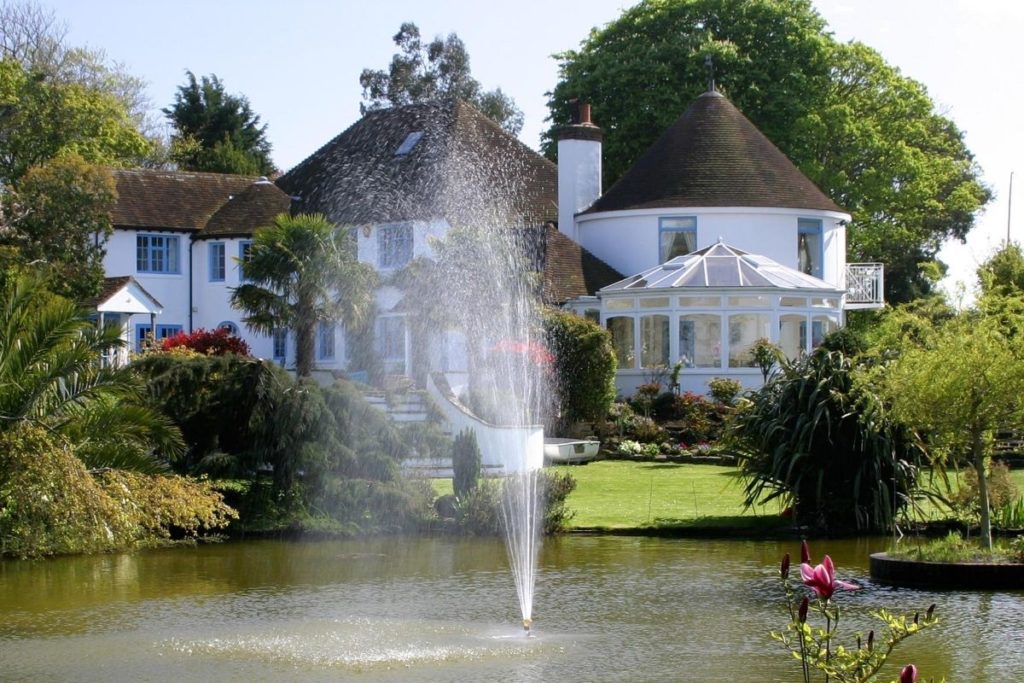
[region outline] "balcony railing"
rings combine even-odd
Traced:
[[[882,308],[884,304],[884,265],[880,263],[851,263],[846,265],[846,274],[847,294],[845,302],[845,309],[865,309]]]

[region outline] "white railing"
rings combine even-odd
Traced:
[[[861,309],[880,308],[884,306],[884,265],[880,263],[851,263],[846,265],[846,274],[847,294],[845,302],[845,309]]]

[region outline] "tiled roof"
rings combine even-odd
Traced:
[[[117,169],[112,172],[117,186],[118,200],[112,213],[114,227],[123,228],[164,229],[197,232],[214,222],[218,234],[250,234],[256,228],[270,223],[276,214],[288,209],[288,197],[271,183],[263,182],[258,189],[252,189],[259,179],[240,175],[137,169]]]
[[[214,214],[200,233],[200,237],[219,237],[250,236],[256,228],[263,227],[271,224],[276,215],[289,212],[291,201],[289,196],[268,180],[259,180],[251,184],[240,193],[235,195]]]
[[[563,234],[551,223],[545,226],[545,249],[542,267],[543,273],[543,297],[546,302],[553,304],[560,304],[580,296],[593,295],[601,288],[621,280],[623,275]]]
[[[452,225],[464,220],[511,220],[517,224],[539,225],[557,216],[557,168],[466,102],[452,100],[417,104],[372,111],[280,178],[276,184],[289,194],[301,196],[294,210],[323,213],[337,224],[362,224],[420,220],[445,219]],[[397,154],[412,133],[423,133],[406,154]]]
[[[630,170],[583,213],[651,208],[686,207],[767,207],[843,211],[821,191],[725,97],[716,92],[707,92],[697,98],[675,123],[643,154]]]

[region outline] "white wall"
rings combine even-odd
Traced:
[[[798,268],[798,218],[821,219],[823,228],[823,280],[839,288],[845,288],[845,229],[839,221],[849,221],[850,215],[834,212],[787,209],[745,208],[714,208],[663,209],[597,213],[576,217],[580,244],[627,277],[659,264],[659,218],[696,216],[698,250],[713,245],[721,238],[727,244],[751,253],[766,256],[786,266]]]
[[[156,319],[156,325],[180,325],[184,331],[189,329],[189,302],[188,285],[190,276],[188,255],[189,251],[190,233],[184,232],[116,229],[105,245],[104,269],[107,277],[133,276],[146,291],[161,303],[164,312]],[[164,274],[137,272],[137,234],[147,234],[178,237],[178,252],[179,272]],[[128,322],[129,330],[133,341],[137,324],[149,324],[149,315],[134,315]]]

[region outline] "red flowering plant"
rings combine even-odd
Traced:
[[[206,355],[224,355],[229,353],[244,356],[250,356],[250,347],[244,340],[234,335],[226,328],[219,328],[215,330],[208,330],[200,328],[190,333],[180,332],[162,340],[160,348],[163,352],[178,348],[185,348]]]
[[[812,672],[818,671],[826,683],[863,683],[874,680],[896,646],[906,638],[937,623],[934,613],[935,605],[930,606],[923,617],[919,613],[909,616],[897,616],[885,610],[872,611],[871,615],[883,623],[876,643],[875,630],[855,634],[855,647],[839,645],[837,634],[841,615],[839,606],[833,599],[839,591],[858,590],[859,585],[836,578],[834,562],[827,554],[817,566],[812,563],[809,548],[806,541],[801,544],[800,583],[795,585],[790,580],[791,561],[788,553],[783,557],[780,567],[780,576],[786,598],[790,621],[784,632],[772,632],[772,637],[785,645],[800,662],[803,682],[812,682]],[[916,683],[918,674],[916,666],[908,664],[894,683]],[[819,614],[825,627],[811,627],[809,616]]]

